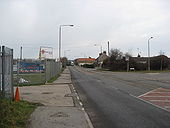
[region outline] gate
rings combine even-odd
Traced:
[[[13,99],[14,95],[13,84],[13,49],[8,48],[4,46],[2,46],[2,49],[0,46],[0,91],[4,97],[8,98]]]

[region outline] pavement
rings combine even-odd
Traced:
[[[21,99],[31,102],[42,104],[31,114],[30,120],[29,118],[28,128],[93,128],[93,126],[87,114],[83,108],[82,105],[77,105],[77,104],[82,102],[78,101],[78,95],[72,84],[70,72],[68,68],[66,68],[61,74],[59,78],[51,84],[39,86],[35,86],[19,87]]]

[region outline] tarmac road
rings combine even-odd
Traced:
[[[159,74],[155,73],[154,74],[134,73],[112,72],[105,72],[95,71],[78,67],[70,67],[71,74],[72,76],[72,80],[79,95],[82,101],[86,111],[90,117],[91,120],[95,128],[170,128],[170,112],[167,111],[139,99],[138,96],[139,96],[147,92],[160,87],[166,88],[170,88],[170,83],[169,79],[170,73]]]

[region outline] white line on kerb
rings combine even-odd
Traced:
[[[77,99],[80,100],[80,99],[77,95]]]
[[[92,123],[89,117],[85,111],[84,109],[83,113],[84,112],[86,120],[89,125],[90,128],[94,128]]]
[[[83,106],[82,102],[79,102],[80,105]]]

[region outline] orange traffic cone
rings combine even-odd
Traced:
[[[16,102],[20,101],[19,88],[17,86],[15,94],[15,101],[18,101]]]

